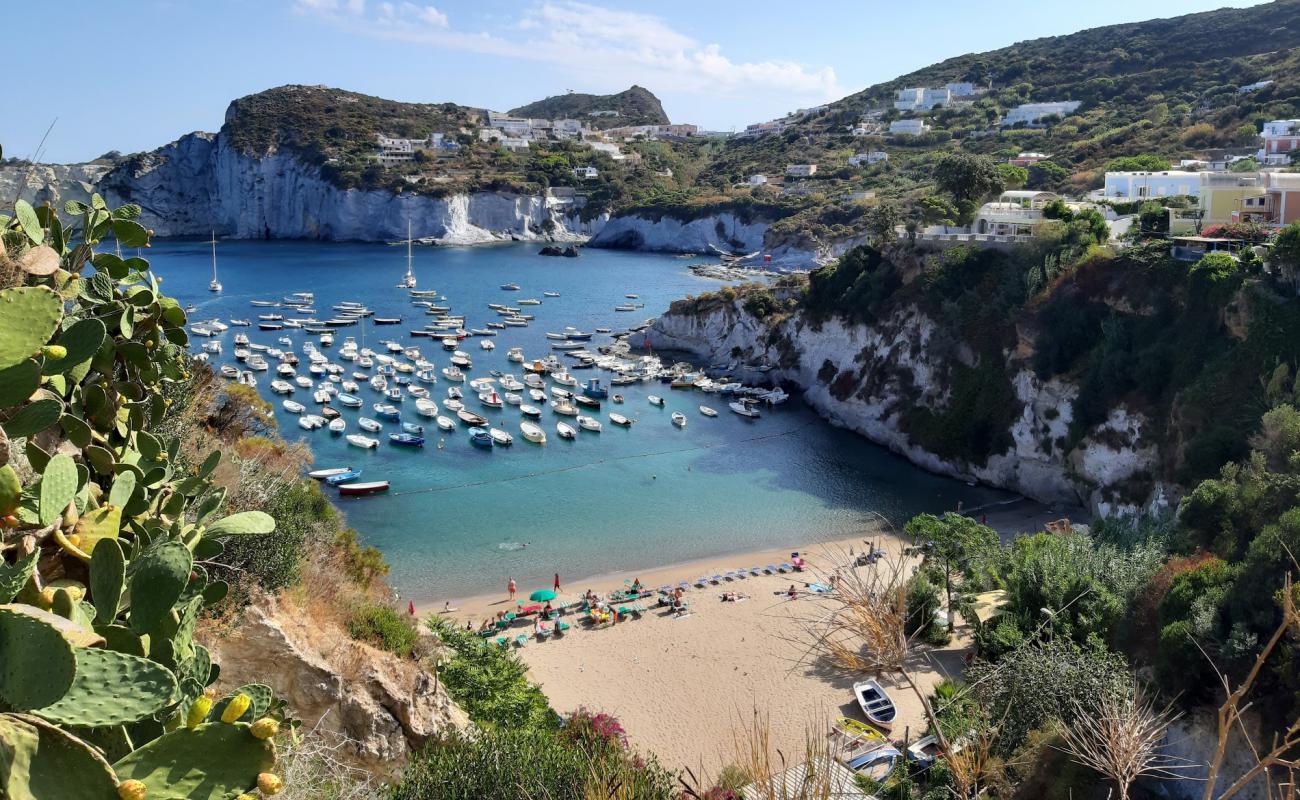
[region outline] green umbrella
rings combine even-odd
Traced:
[[[544,602],[554,600],[557,596],[554,591],[547,589],[540,589],[535,591],[529,596],[531,601],[536,602]]]

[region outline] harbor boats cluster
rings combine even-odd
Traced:
[[[549,290],[508,303],[488,302],[473,325],[468,312],[454,311],[450,299],[433,289],[417,289],[408,246],[407,272],[397,284],[410,308],[400,313],[374,309],[354,299],[319,305],[313,292],[296,292],[277,299],[251,299],[258,331],[277,334],[274,343],[255,341],[241,329],[233,334],[228,354],[222,340],[231,328],[252,328],[251,321],[211,319],[191,324],[191,333],[207,339],[196,359],[230,358],[216,367],[221,377],[257,388],[267,372],[266,387],[283,398],[278,405],[306,432],[325,430],[359,450],[375,450],[386,442],[389,447],[419,450],[435,442],[440,450],[463,434],[469,447],[490,451],[513,447],[516,436],[529,445],[546,446],[551,436],[570,443],[603,432],[606,423],[625,430],[652,419],[628,405],[619,387],[660,383],[664,393],[648,395],[648,405],[665,411],[665,424],[682,431],[692,414],[707,419],[719,417],[714,404],[693,402],[676,409],[674,401],[685,391],[718,395],[716,406],[748,420],[760,419],[763,405],[783,403],[788,397],[781,389],[760,389],[709,375],[688,362],[668,363],[656,355],[636,353],[626,339],[654,322],[650,319],[618,331],[603,326],[587,332],[571,326],[544,332],[544,353],[528,353],[520,346],[505,347],[505,369],[476,367],[467,340],[477,338],[479,355],[500,362],[493,339],[508,329],[533,325],[538,307],[561,297]],[[429,339],[433,347],[414,346],[390,337],[366,341],[370,329],[399,325],[411,317],[422,321],[406,330],[412,340]],[[345,495],[369,494],[388,490],[384,481],[360,481],[359,473],[346,480],[329,482]],[[637,294],[627,292],[616,311],[644,308]],[[500,284],[502,292],[524,293],[520,283]],[[514,406],[519,417],[510,424],[499,415]],[[339,409],[360,412],[355,419],[344,418]],[[413,417],[426,421],[434,438]]]

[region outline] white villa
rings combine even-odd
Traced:
[[[769,183],[766,175],[760,174],[753,174],[748,177],[747,182],[748,186],[755,187]]]
[[[889,157],[887,153],[883,151],[872,151],[855,154],[849,157],[848,164],[851,166],[872,165],[883,162],[888,161]]]
[[[1023,104],[1009,111],[1001,121],[1001,126],[1008,127],[1021,123],[1031,126],[1039,125],[1042,118],[1053,116],[1064,117],[1072,113],[1082,105],[1081,101],[1054,101],[1047,102]]]
[[[444,133],[434,133],[424,139],[413,139],[395,138],[377,135],[379,150],[375,157],[382,166],[386,167],[414,161],[416,152],[434,150],[453,150],[459,147],[458,143],[446,139]]]
[[[1154,198],[1181,196],[1199,197],[1200,187],[1200,174],[1195,171],[1165,171],[1107,172],[1105,176],[1105,188],[1099,193],[1098,198],[1132,201]]]
[[[1275,120],[1265,123],[1261,132],[1262,146],[1257,156],[1257,160],[1266,165],[1289,165],[1291,152],[1300,148],[1300,120],[1294,119],[1286,120]]]
[[[971,233],[1007,236],[1032,236],[1034,226],[1043,219],[1042,209],[1053,201],[1059,199],[1059,195],[1051,192],[1027,190],[1004,191],[997,201],[986,203],[980,208],[971,229]]]
[[[949,106],[952,102],[953,94],[948,88],[934,88],[914,87],[897,90],[894,105],[895,109],[902,111],[927,111],[939,106]]]
[[[792,164],[786,166],[785,173],[787,176],[798,177],[811,177],[817,173],[817,164]]]
[[[576,178],[584,180],[599,178],[599,173],[598,168],[590,166],[572,168],[572,173]]]
[[[930,126],[920,119],[904,119],[902,120],[896,120],[890,124],[889,129],[890,135],[898,136],[907,135],[920,135],[932,130]]]

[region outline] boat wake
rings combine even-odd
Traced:
[[[528,544],[521,542],[502,542],[497,545],[498,550],[509,552],[518,551],[526,548]]]

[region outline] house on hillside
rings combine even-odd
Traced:
[[[890,135],[895,136],[900,136],[921,135],[931,130],[930,126],[920,119],[903,119],[901,120],[896,120],[890,124],[889,131]]]
[[[751,187],[757,187],[768,183],[768,179],[766,175],[760,174],[753,174],[748,177],[746,184]]]
[[[1198,197],[1200,189],[1200,172],[1171,171],[1159,171],[1107,172],[1105,176],[1105,185],[1099,197],[1113,200],[1130,201],[1179,196]]]
[[[1265,123],[1261,132],[1262,146],[1257,155],[1257,160],[1264,165],[1286,165],[1291,163],[1291,153],[1300,148],[1300,120],[1294,119],[1276,120]]]
[[[584,180],[594,179],[599,177],[599,171],[596,167],[590,166],[584,166],[571,169],[573,176],[579,179]]]
[[[945,88],[950,93],[953,98],[963,98],[972,97],[976,95],[978,91],[974,84],[970,82],[957,82],[946,84]]]
[[[1023,168],[1027,168],[1042,161],[1049,159],[1051,155],[1035,152],[1022,152],[1007,161],[1010,165]]]
[[[1053,101],[1047,102],[1023,104],[1010,110],[1003,118],[1000,124],[1004,127],[1010,127],[1022,123],[1030,127],[1037,127],[1043,124],[1042,119],[1049,117],[1065,117],[1077,110],[1082,105],[1081,101]]]
[[[1300,173],[1278,172],[1266,172],[1261,174],[1266,194],[1268,215],[1267,224],[1280,227],[1300,221]]]
[[[818,168],[816,164],[792,164],[786,166],[785,175],[793,177],[810,177],[816,174]]]
[[[1199,205],[1203,225],[1222,225],[1264,213],[1266,191],[1259,173],[1200,172]]]
[[[1062,199],[1053,192],[1026,190],[1012,190],[1001,193],[997,201],[986,203],[980,208],[971,229],[971,233],[1004,236],[1031,236],[1035,225],[1043,220],[1043,209],[1054,200]]]
[[[852,166],[873,165],[879,163],[888,161],[889,157],[887,153],[883,151],[872,151],[855,154],[849,157],[848,164]]]
[[[947,88],[933,88],[916,87],[897,90],[894,108],[900,111],[927,111],[939,106],[947,106],[952,104],[953,93]]]

